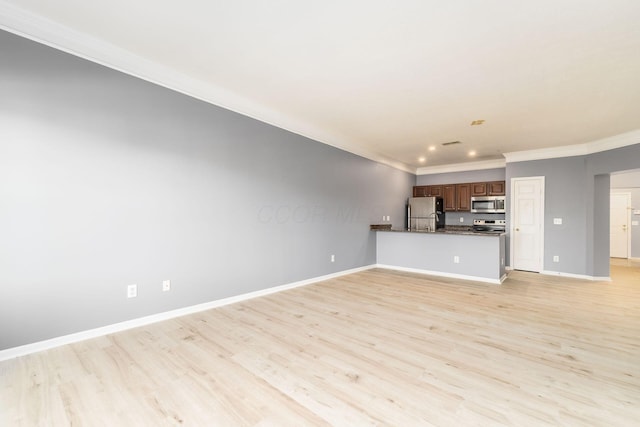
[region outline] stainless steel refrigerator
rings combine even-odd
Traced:
[[[445,214],[443,208],[443,199],[438,197],[414,197],[408,199],[407,210],[407,227],[409,231],[432,231],[445,226]]]

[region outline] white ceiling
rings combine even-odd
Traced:
[[[461,1],[405,0],[328,0],[318,1],[282,0],[181,0],[121,0],[99,1],[75,0],[0,0],[0,26],[195,96],[329,144],[415,172],[417,168],[503,158],[502,153],[586,143],[640,129],[640,0],[541,0],[526,3],[506,0]],[[445,148],[440,144],[457,140],[463,143]],[[487,121],[481,126],[469,126],[476,118]],[[476,157],[468,157],[469,150],[476,150]]]

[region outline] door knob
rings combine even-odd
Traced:
[[[515,231],[519,231],[519,228],[516,228]]]

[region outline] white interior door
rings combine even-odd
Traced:
[[[629,210],[631,201],[629,193],[611,193],[610,214],[610,257],[623,258],[628,258],[629,254]]]
[[[532,177],[528,178],[512,178],[511,229],[511,249],[512,253],[511,264],[513,269],[539,272],[543,270],[544,202],[544,177]]]

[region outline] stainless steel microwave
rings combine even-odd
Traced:
[[[471,213],[505,213],[505,196],[482,196],[478,197],[471,197]]]

